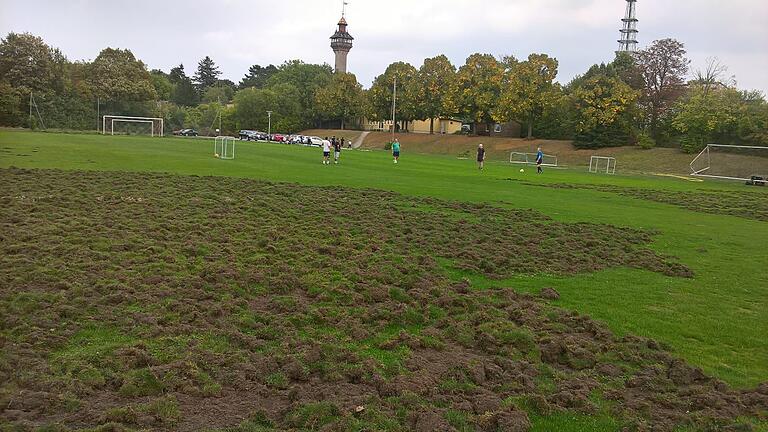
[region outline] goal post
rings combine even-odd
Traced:
[[[594,155],[590,157],[589,173],[598,173],[615,174],[616,166],[616,160],[614,157],[602,156],[598,156]]]
[[[751,146],[708,144],[690,163],[691,176],[741,181],[749,181],[753,176],[768,177],[768,146]]]
[[[511,152],[509,162],[513,164],[535,165],[537,153]],[[542,166],[554,167],[558,167],[558,161],[557,156],[553,155],[544,154],[543,159]]]
[[[104,115],[102,118],[102,134],[106,134],[115,135],[115,124],[150,124],[150,134],[152,137],[159,136],[164,136],[164,118],[141,117],[112,115]]]
[[[235,159],[235,138],[226,136],[217,136],[214,141],[214,155],[220,159],[229,160]]]

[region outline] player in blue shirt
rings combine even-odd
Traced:
[[[536,157],[537,173],[539,174],[543,173],[543,171],[542,167],[544,154],[543,153],[541,147],[539,147],[538,150]]]

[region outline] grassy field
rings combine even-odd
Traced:
[[[189,395],[227,401],[231,394],[224,378],[199,365],[213,361],[203,354],[228,356],[219,369],[236,374],[239,363],[231,358],[249,355],[248,343],[233,347],[233,335],[284,331],[296,340],[327,340],[329,345],[344,344],[357,360],[345,360],[349,367],[363,367],[366,358],[377,361],[370,373],[386,378],[412,362],[431,363],[425,347],[442,344],[482,363],[502,355],[525,359],[537,368],[535,389],[526,400],[504,392],[503,405],[528,412],[532,430],[617,430],[628,424],[641,428],[641,410],[611,408],[630,406],[629,396],[639,399],[646,396],[615,393],[617,384],[602,373],[593,377],[600,384],[586,385],[579,352],[563,351],[567,360],[532,360],[544,355],[554,332],[574,346],[605,351],[605,358],[586,360],[622,364],[625,379],[671,361],[640,349],[633,337],[651,338],[672,355],[737,388],[753,388],[768,379],[768,272],[764,247],[768,244],[768,191],[731,183],[688,181],[650,176],[593,176],[580,170],[547,170],[543,176],[496,161],[479,173],[471,159],[409,154],[406,146],[398,166],[385,151],[345,151],[340,166],[322,166],[319,150],[278,144],[237,143],[237,160],[221,161],[213,158],[213,142],[203,139],[151,139],[0,131],[0,160],[5,185],[0,223],[9,233],[16,222],[39,217],[41,226],[51,226],[25,239],[48,253],[47,268],[27,255],[5,234],[6,253],[14,252],[15,261],[1,257],[4,284],[23,288],[34,282],[73,284],[78,275],[91,275],[91,262],[119,256],[134,265],[143,278],[160,271],[155,262],[136,261],[135,250],[113,249],[132,240],[118,231],[101,232],[95,221],[123,226],[146,246],[174,238],[180,253],[199,257],[191,270],[179,264],[181,258],[164,256],[161,250],[147,256],[181,266],[175,277],[193,277],[227,237],[224,254],[232,257],[234,268],[245,272],[271,247],[284,254],[293,267],[269,262],[256,284],[266,288],[277,304],[269,307],[297,308],[288,292],[270,292],[281,285],[270,271],[293,272],[299,285],[329,290],[321,299],[345,314],[367,302],[359,282],[368,279],[389,287],[390,312],[404,314],[395,304],[419,305],[419,279],[413,275],[427,275],[435,286],[458,291],[479,315],[458,308],[445,321],[439,309],[408,319],[399,315],[394,326],[368,327],[366,335],[335,334],[348,323],[328,319],[326,327],[296,319],[276,328],[248,315],[244,304],[258,304],[258,293],[239,294],[235,285],[226,297],[207,299],[199,314],[238,314],[237,324],[216,317],[208,327],[182,339],[185,331],[177,310],[182,304],[171,294],[169,298],[143,299],[161,309],[149,308],[124,297],[105,301],[101,306],[116,314],[154,315],[166,321],[170,335],[115,319],[88,318],[61,310],[58,316],[75,316],[51,340],[40,369],[65,378],[80,374],[79,383],[93,381],[90,387],[69,389],[73,401],[121,376],[116,390],[129,408],[106,405],[102,421],[141,425],[145,416],[171,419],[163,428],[192,430],[190,419],[177,418],[189,407]],[[337,408],[294,395],[303,404],[284,407],[286,421],[277,426],[313,430],[342,416],[349,430],[371,427],[397,430],[384,413],[398,412],[397,424],[409,424],[412,429],[440,428],[443,420],[458,430],[482,430],[483,415],[470,416],[446,402],[487,390],[491,384],[481,383],[469,372],[448,377],[440,371],[437,384],[442,403],[408,417],[409,396],[397,392],[364,418],[344,417]],[[159,366],[179,359],[184,346],[195,344],[206,349],[188,360],[194,370],[171,370],[173,377],[192,375],[194,392],[183,390],[185,385],[146,373],[154,368],[139,367],[123,372],[100,356],[139,344]],[[36,306],[68,298],[64,293],[2,291],[2,312],[8,317],[1,329],[4,343],[26,344],[40,333],[26,333],[13,324],[33,318]],[[474,335],[495,340],[509,338],[511,347],[471,345],[461,323],[482,322],[525,306],[541,312],[505,330],[495,327]],[[65,244],[81,244],[83,256],[75,255],[71,270],[56,267],[66,249],[45,248],[45,242],[60,236],[54,227],[63,222],[25,213],[21,204],[32,200],[38,211],[74,220],[86,239],[79,241],[77,232],[68,233]],[[107,277],[90,276],[95,300],[138,276],[101,263]],[[586,315],[606,325],[618,338],[607,345],[594,339],[584,342],[577,324]],[[282,369],[266,370],[267,382],[261,384],[276,391],[288,392],[294,376]],[[529,303],[533,297],[505,297],[506,288],[537,295],[544,287],[554,287],[561,296],[547,303]],[[266,214],[243,206],[217,207],[218,202],[230,198],[237,203],[267,195]],[[283,239],[249,255],[247,231]],[[332,247],[350,253],[336,257],[336,273],[312,273]],[[240,430],[267,430],[276,420],[258,418],[243,422]],[[159,202],[166,213],[145,214],[136,206],[139,199]],[[326,229],[343,238],[350,229],[349,245],[316,241]],[[286,182],[312,187],[267,186],[238,179]],[[99,195],[120,213],[102,213],[102,206],[92,207]],[[569,384],[570,394],[582,394],[569,404],[556,398]],[[663,427],[685,426],[674,414],[663,416]],[[382,256],[352,253],[375,243]],[[376,271],[377,265],[403,274],[394,280]],[[171,173],[180,177],[85,172]],[[308,362],[304,366],[326,378],[322,364]],[[3,387],[0,403],[10,400],[15,389]],[[318,311],[301,303],[302,320]],[[542,409],[537,397],[566,411]],[[72,193],[71,203],[55,205],[61,194]],[[492,420],[514,422],[518,410]],[[200,213],[183,206],[200,198]],[[175,237],[187,231],[199,246]],[[228,218],[227,210],[246,225],[238,225]],[[578,311],[577,320],[559,309]],[[250,280],[233,278],[241,289]],[[72,171],[24,171],[32,168]],[[425,235],[434,237],[434,244],[424,243]],[[344,299],[362,296],[359,304]]]
[[[588,166],[592,155],[612,156],[616,158],[619,171],[635,173],[662,173],[684,175],[690,172],[689,164],[693,156],[671,148],[657,148],[650,151],[634,146],[628,146],[611,148],[579,150],[573,147],[572,142],[556,140],[532,140],[513,138],[432,134],[401,134],[399,138],[404,149],[410,153],[473,158],[479,143],[484,143],[488,160],[499,161],[509,161],[510,151],[529,153],[536,153],[538,146],[547,154],[557,156],[559,165],[579,168]],[[391,134],[382,132],[371,132],[361,146],[366,149],[384,149],[386,143],[391,142]],[[312,131],[319,133],[323,136],[334,135],[335,131]]]

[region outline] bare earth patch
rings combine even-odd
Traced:
[[[242,430],[431,430],[526,431],[531,427],[529,416],[567,410],[590,414],[607,410],[630,430],[672,431],[677,426],[712,428],[737,424],[740,417],[763,417],[768,407],[768,383],[749,391],[737,391],[678,360],[656,341],[633,337],[619,338],[591,318],[554,307],[544,299],[506,289],[480,290],[448,278],[437,259],[450,260],[455,266],[496,278],[541,271],[569,275],[625,265],[678,277],[693,276],[685,266],[646,248],[654,233],[612,226],[558,223],[535,211],[409,197],[382,191],[278,184],[240,179],[187,177],[155,174],[76,172],[0,169],[3,191],[0,202],[0,427],[25,431],[49,424],[52,431],[90,428],[188,431],[242,425]]]

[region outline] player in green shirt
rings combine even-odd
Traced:
[[[393,143],[392,144],[392,149],[394,161],[395,165],[396,163],[397,165],[400,154],[400,144],[398,139],[395,139]]]

